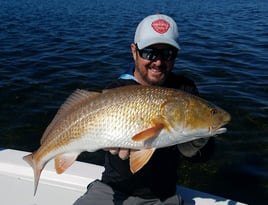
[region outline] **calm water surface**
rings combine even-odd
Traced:
[[[228,110],[232,116],[232,121],[228,126],[228,132],[217,138],[215,153],[207,163],[193,163],[183,159],[178,170],[180,177],[177,183],[196,189],[251,204],[265,204],[268,200],[268,35],[268,2],[260,0],[251,1],[227,0],[221,2],[210,0],[146,0],[120,1],[90,0],[0,0],[0,114],[0,147],[12,148],[29,151],[37,150],[42,133],[55,114],[56,110],[71,92],[77,88],[100,90],[126,69],[133,66],[130,49],[136,26],[143,17],[160,12],[172,16],[179,25],[181,50],[175,66],[175,72],[184,74],[196,81],[202,97]],[[80,159],[100,164],[103,162],[102,155],[98,153],[85,156]]]

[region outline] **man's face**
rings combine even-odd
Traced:
[[[162,85],[166,78],[173,68],[177,51],[174,47],[166,44],[155,44],[144,49],[139,50],[135,44],[132,44],[131,47],[133,56],[135,63],[135,68],[134,75],[141,85]]]

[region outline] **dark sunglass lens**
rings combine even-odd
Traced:
[[[147,48],[139,50],[139,53],[142,58],[149,60],[155,60],[157,56],[154,50],[152,49]]]
[[[158,58],[159,57],[166,61],[170,61],[175,59],[177,55],[177,50],[175,49],[161,49],[149,48],[145,48],[143,49],[138,49],[139,53],[140,56],[145,59],[150,60],[154,60]]]
[[[173,60],[176,58],[177,54],[177,50],[173,49],[166,49],[162,51],[162,55],[164,59],[168,61]]]

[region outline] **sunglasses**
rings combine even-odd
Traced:
[[[178,51],[177,49],[173,48],[163,49],[149,48],[139,49],[137,45],[136,46],[136,47],[138,51],[140,56],[144,59],[152,61],[157,59],[158,58],[159,58],[166,61],[170,61],[175,59],[177,55]]]

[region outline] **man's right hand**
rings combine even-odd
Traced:
[[[122,160],[125,160],[129,158],[130,153],[130,149],[124,148],[111,148],[107,150],[109,151],[109,152],[114,155],[118,155]]]

